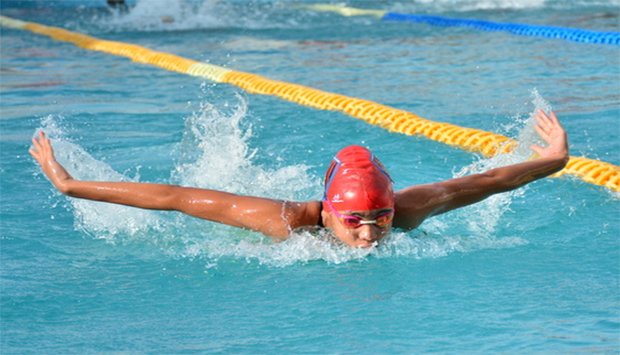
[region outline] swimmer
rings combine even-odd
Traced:
[[[244,196],[213,190],[152,183],[80,181],[75,179],[57,162],[50,142],[43,132],[33,139],[33,146],[29,151],[54,186],[62,193],[72,197],[124,205],[146,209],[178,211],[196,217],[228,225],[260,232],[276,240],[286,240],[295,229],[323,227],[329,229],[338,240],[352,247],[368,248],[375,245],[395,228],[410,230],[416,228],[427,218],[478,202],[494,194],[509,191],[552,174],[564,168],[569,159],[567,136],[555,114],[537,111],[535,115],[535,129],[546,143],[546,147],[536,146],[530,148],[539,156],[532,160],[508,166],[493,169],[486,172],[423,185],[416,185],[394,192],[391,179],[383,165],[368,149],[358,146],[348,146],[337,153],[327,170],[322,201],[296,202],[249,196]]]
[[[108,6],[113,9],[118,10],[121,12],[126,13],[128,10],[127,4],[126,4],[125,0],[108,0],[106,1]]]

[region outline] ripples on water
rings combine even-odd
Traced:
[[[2,78],[0,160],[2,215],[0,219],[2,352],[182,352],[189,349],[205,353],[444,352],[616,352],[618,345],[618,197],[607,191],[570,178],[546,179],[514,192],[495,196],[482,203],[431,219],[415,232],[396,231],[376,248],[354,250],[336,243],[328,233],[297,232],[285,242],[275,244],[262,235],[169,212],[147,211],[68,198],[55,193],[26,154],[32,132],[41,127],[51,135],[60,159],[76,177],[99,180],[161,182],[220,189],[239,193],[298,200],[319,199],[326,162],[345,144],[368,144],[388,167],[398,187],[446,179],[528,159],[528,146],[536,141],[529,116],[536,108],[549,108],[543,97],[557,110],[571,137],[571,153],[620,163],[617,134],[620,64],[617,48],[462,29],[380,22],[368,17],[348,18],[293,9],[289,1],[141,1],[126,15],[94,8],[14,9],[2,4],[2,14],[72,29],[104,39],[123,41],[281,80],[371,100],[417,113],[423,117],[515,136],[523,146],[512,154],[488,159],[420,138],[393,134],[338,113],[310,109],[269,97],[243,93],[240,89],[185,76],[18,31],[3,30],[0,61]],[[618,1],[425,1],[352,2],[348,5],[401,12],[618,31]]]

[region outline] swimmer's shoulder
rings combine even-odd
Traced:
[[[287,202],[287,218],[291,229],[293,230],[305,227],[309,227],[322,226],[322,219],[321,217],[322,205],[320,201],[310,201],[306,202]]]
[[[431,184],[416,185],[400,190],[395,193],[395,214],[393,226],[399,228],[410,230],[416,228],[427,218],[432,214],[437,199],[441,194],[441,188],[435,183]]]

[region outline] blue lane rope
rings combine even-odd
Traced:
[[[452,18],[437,16],[406,14],[388,12],[380,19],[390,21],[397,21],[421,23],[426,23],[431,25],[448,27],[453,26],[458,26],[469,27],[487,31],[503,31],[518,35],[527,36],[533,36],[563,39],[577,42],[601,44],[620,45],[620,32],[601,32],[570,28],[509,23],[500,23],[488,21]]]

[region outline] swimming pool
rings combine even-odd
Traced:
[[[177,74],[24,32],[2,29],[0,154],[1,194],[1,352],[123,352],[342,353],[618,351],[620,344],[620,207],[616,194],[572,178],[545,179],[516,192],[427,221],[418,231],[397,233],[373,251],[351,250],[303,233],[277,245],[259,235],[170,213],[158,213],[67,199],[55,193],[27,155],[30,138],[39,127],[55,137],[59,157],[74,175],[83,178],[167,182],[291,199],[320,199],[323,172],[334,153],[347,143],[368,145],[390,170],[397,188],[444,179],[525,156],[489,160],[425,139],[391,133],[336,112],[316,110],[273,98],[248,94],[237,88]],[[57,26],[103,38],[136,44],[190,58],[401,108],[431,119],[518,137],[533,109],[549,103],[557,111],[569,134],[572,155],[583,155],[619,165],[620,57],[617,47],[414,24],[381,22],[369,17],[345,17],[296,9],[285,2],[225,3],[140,2],[128,15],[113,15],[99,8],[3,8],[2,15]],[[486,2],[354,3],[358,6],[466,18],[618,31],[618,2],[565,5],[561,2],[511,1],[489,9]],[[534,139],[525,129],[523,142]]]

